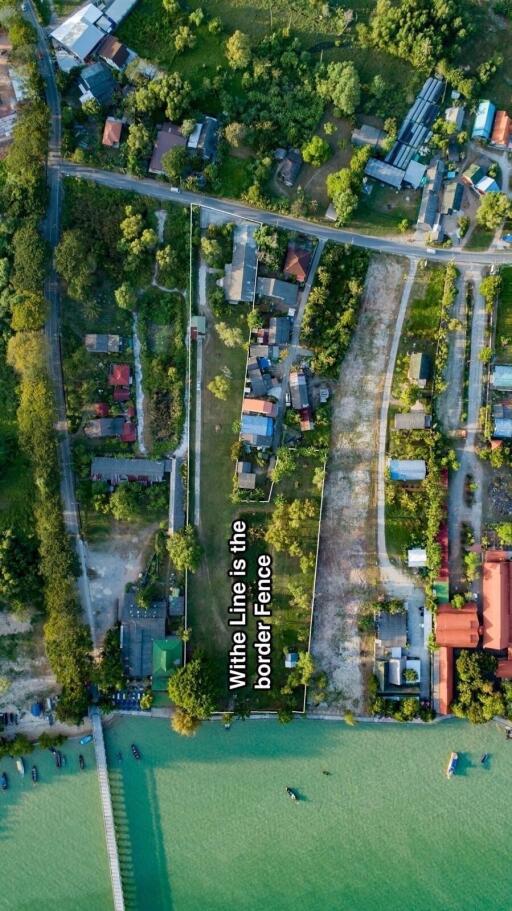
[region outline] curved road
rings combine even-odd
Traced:
[[[85,560],[85,546],[81,537],[78,510],[75,496],[71,450],[67,428],[66,404],[62,371],[59,322],[60,312],[59,279],[53,265],[45,282],[45,296],[50,306],[46,326],[48,369],[54,391],[58,434],[57,439],[64,521],[67,533],[74,539],[81,570],[78,582],[81,603],[89,625],[94,649],[96,645],[95,627]],[[44,229],[44,234],[53,252],[58,242],[60,234],[61,184],[61,121],[60,100],[45,34],[38,21],[31,1],[27,7],[27,17],[36,30],[39,58],[39,67],[44,82],[47,101],[51,117],[51,124],[48,155],[47,176],[49,196]]]
[[[314,222],[304,218],[297,218],[254,208],[236,200],[227,200],[175,188],[165,183],[149,178],[139,178],[125,174],[93,168],[62,161],[60,169],[62,175],[90,180],[96,183],[186,205],[193,205],[207,207],[231,217],[251,220],[307,233],[322,239],[363,247],[371,251],[401,256],[425,258],[441,262],[452,261],[457,264],[484,265],[512,263],[512,254],[503,251],[478,253],[457,249],[434,249],[408,242],[361,234]]]

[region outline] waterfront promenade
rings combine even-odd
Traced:
[[[91,718],[101,801],[104,826],[114,905],[114,911],[125,911],[125,907],[120,869],[113,811],[110,790],[101,716],[94,708],[91,712]]]

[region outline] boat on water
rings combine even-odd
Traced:
[[[18,757],[16,760],[16,767],[20,775],[24,776],[25,774],[25,766],[24,761],[22,757]]]
[[[54,751],[54,755],[56,766],[57,768],[61,768],[62,764],[62,754],[57,750]]]
[[[131,748],[132,754],[136,760],[140,760],[141,756],[140,752],[135,744],[131,744]]]
[[[286,792],[290,799],[297,801],[298,799],[297,793],[291,788],[290,787],[286,787]]]
[[[459,757],[457,752],[452,751],[448,765],[447,770],[447,777],[450,778],[453,776],[456,770]]]
[[[79,757],[79,765],[81,770],[83,770],[85,767],[85,763],[84,758],[82,754],[80,754]]]
[[[7,790],[8,786],[8,779],[7,775],[4,771],[0,777],[0,786],[2,790]]]
[[[489,755],[488,753],[484,753],[482,756],[480,761],[482,765],[485,765],[489,757]]]
[[[33,783],[37,783],[38,779],[38,772],[37,768],[34,764],[31,769],[31,775]]]
[[[80,740],[80,745],[86,745],[92,742],[93,740],[93,735],[91,734],[87,734],[89,735],[84,735]]]

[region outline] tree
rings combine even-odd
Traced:
[[[238,148],[242,145],[247,133],[247,129],[244,124],[235,121],[226,125],[224,129],[224,136],[229,145],[234,148]]]
[[[151,709],[154,699],[153,693],[150,691],[146,691],[142,696],[140,700],[140,706],[143,711],[148,711]]]
[[[162,0],[162,5],[164,9],[171,18],[177,15],[180,11],[180,6],[178,0]]]
[[[242,347],[244,340],[240,328],[236,327],[231,327],[223,322],[218,322],[215,326],[216,331],[223,343],[229,348]]]
[[[14,296],[11,306],[11,328],[15,331],[39,330],[43,328],[46,317],[46,302],[42,294],[28,293],[24,295],[20,294]]]
[[[149,131],[145,125],[139,122],[130,124],[126,143],[128,151],[128,164],[130,170],[134,170],[140,160],[148,157],[151,151],[152,145]]]
[[[489,230],[496,230],[504,220],[512,216],[512,202],[504,192],[489,192],[483,196],[476,214],[476,223]]]
[[[456,661],[456,699],[452,706],[453,713],[459,717],[465,717],[473,723],[481,723],[491,720],[494,715],[504,714],[505,706],[503,694],[494,690],[494,677],[497,666],[497,659],[485,652],[470,652],[463,650]]]
[[[230,382],[227,377],[222,374],[218,374],[208,383],[207,387],[211,394],[216,398],[223,400],[227,399],[230,389]]]
[[[4,696],[8,691],[10,687],[10,681],[8,677],[2,675],[0,678],[0,696]]]
[[[193,658],[184,667],[180,668],[169,678],[168,690],[171,701],[194,719],[204,720],[209,717],[215,708],[215,689],[213,675],[208,661],[203,652],[197,652]]]
[[[238,29],[228,39],[225,46],[225,51],[229,66],[233,69],[247,69],[251,58],[251,51],[249,37]]]
[[[187,48],[193,48],[198,40],[189,26],[182,25],[178,27],[175,33],[174,40],[175,47],[177,52],[181,52]]]
[[[188,158],[186,148],[179,146],[165,153],[162,157],[162,165],[165,173],[169,181],[173,184],[180,184]]]
[[[189,118],[184,120],[181,126],[181,132],[184,137],[187,138],[192,134],[196,126],[196,120]]]
[[[287,447],[279,447],[276,453],[276,463],[271,472],[271,479],[274,483],[279,484],[281,480],[295,470],[297,463],[296,455],[292,450]]]
[[[38,601],[40,592],[41,580],[38,569],[38,559],[37,544],[35,538],[17,532],[9,527],[0,532],[0,600],[8,604],[15,611],[20,611],[25,607]]]
[[[120,627],[117,625],[108,630],[105,636],[99,662],[96,671],[96,680],[99,690],[104,694],[110,694],[116,691],[122,690],[125,685],[126,679],[124,671],[120,643]]]
[[[512,522],[505,522],[498,524],[495,528],[501,545],[507,545],[512,544]]]
[[[416,683],[418,679],[417,671],[411,668],[407,668],[404,673],[404,678],[405,682],[410,683]]]
[[[333,103],[342,115],[352,115],[359,104],[360,98],[360,80],[356,69],[352,62],[332,62],[328,64],[324,77],[319,77],[317,81],[317,90],[320,97]]]
[[[136,299],[137,301],[136,293],[132,286],[127,282],[124,282],[115,290],[114,295],[116,303],[121,309],[132,311],[135,309]]]
[[[247,314],[247,324],[250,332],[257,330],[263,326],[263,318],[261,313],[255,308]]]
[[[85,114],[90,117],[96,117],[100,115],[102,110],[100,102],[96,98],[89,99],[82,104],[82,109]]]
[[[183,529],[172,534],[168,540],[168,550],[170,558],[178,572],[195,572],[198,568],[201,556],[201,549],[198,538],[197,530],[194,526],[189,524]]]
[[[13,235],[12,246],[14,253],[14,268],[12,282],[16,289],[22,291],[29,291],[40,293],[44,281],[46,265],[46,247],[33,221],[26,220],[22,227],[18,228]]]
[[[171,726],[174,731],[180,735],[189,737],[194,736],[201,723],[199,718],[194,717],[184,710],[180,708],[177,708],[171,718]]]
[[[96,261],[92,252],[88,252],[82,233],[79,229],[71,229],[63,232],[61,239],[55,251],[55,265],[57,270],[66,282],[68,293],[73,299],[81,301],[89,293],[96,267]]]
[[[354,714],[351,710],[347,709],[344,714],[344,720],[348,725],[353,726],[357,723],[357,719],[355,718]]]
[[[319,167],[327,161],[331,153],[330,147],[327,141],[318,135],[314,135],[307,144],[302,147],[302,154],[304,161],[310,164],[314,167]]]

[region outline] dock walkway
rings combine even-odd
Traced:
[[[114,911],[125,911],[125,907],[122,884],[113,812],[110,789],[101,717],[96,708],[90,712],[91,718],[100,791],[107,849],[112,887],[114,906]]]

